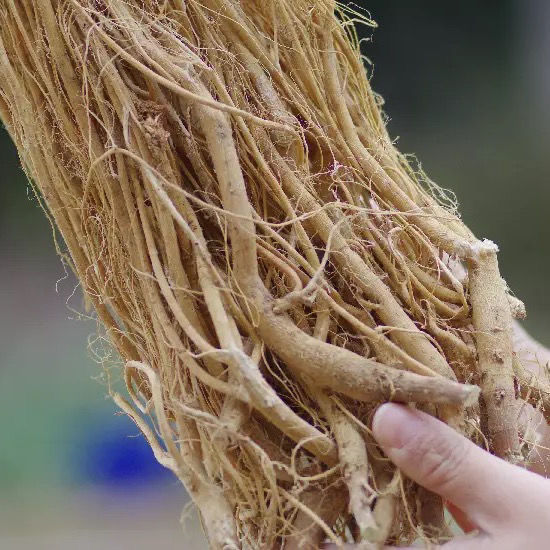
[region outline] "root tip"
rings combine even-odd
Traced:
[[[481,241],[476,241],[470,245],[470,255],[472,259],[478,259],[488,254],[495,253],[499,253],[499,248],[497,244],[492,241],[488,239],[484,239]]]

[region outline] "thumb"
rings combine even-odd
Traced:
[[[389,458],[409,477],[421,485],[448,500],[462,510],[485,532],[493,532],[512,520],[523,507],[534,505],[528,501],[529,492],[525,485],[539,486],[540,478],[517,466],[513,466],[481,449],[446,425],[425,413],[402,405],[387,403],[378,408],[373,420],[373,435]]]

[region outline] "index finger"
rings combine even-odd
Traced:
[[[512,465],[486,452],[441,422],[425,413],[402,405],[386,404],[379,408],[373,422],[373,434],[389,458],[409,477],[424,487],[440,495],[462,510],[485,532],[494,533],[525,515],[528,522],[532,515],[527,512],[534,506],[547,506],[547,502],[543,502],[550,494],[546,480],[521,468]]]

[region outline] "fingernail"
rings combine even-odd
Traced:
[[[413,438],[418,435],[418,431],[422,424],[422,420],[417,411],[413,410],[406,406],[393,403],[386,403],[379,407],[375,414],[372,424],[373,435],[377,441],[383,448],[390,449],[401,449]]]

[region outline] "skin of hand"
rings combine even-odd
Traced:
[[[519,415],[520,435],[527,441],[535,444],[528,460],[528,466],[530,470],[546,477],[550,477],[550,426],[546,423],[542,414],[526,403],[520,405]],[[549,381],[548,369],[550,365],[550,350],[531,337],[517,320],[513,325],[513,347],[518,358],[525,368],[548,385]]]
[[[536,550],[550,548],[550,481],[541,476],[550,477],[550,429],[539,411],[524,402],[518,410],[521,434],[528,441],[537,443],[526,465],[531,471],[509,464],[479,448],[447,426],[426,414],[403,405],[387,404],[380,407],[373,420],[373,434],[389,458],[410,478],[444,498],[448,508],[464,531],[472,535],[457,538],[440,547],[445,550],[516,550],[521,547]],[[550,350],[532,338],[517,321],[513,323],[514,350],[525,368],[544,380],[548,380],[550,367]],[[347,545],[343,548],[362,549],[366,546]],[[326,545],[325,550],[337,548],[333,545]]]
[[[372,430],[375,438],[385,453],[404,474],[426,488],[440,495],[450,504],[449,508],[455,515],[460,525],[476,529],[472,534],[456,538],[440,547],[446,550],[516,550],[522,548],[536,550],[550,548],[550,481],[521,467],[512,465],[486,452],[438,420],[422,412],[404,405],[388,403],[381,406],[374,416]],[[349,544],[346,548],[360,548]],[[326,549],[335,549],[331,544]]]

